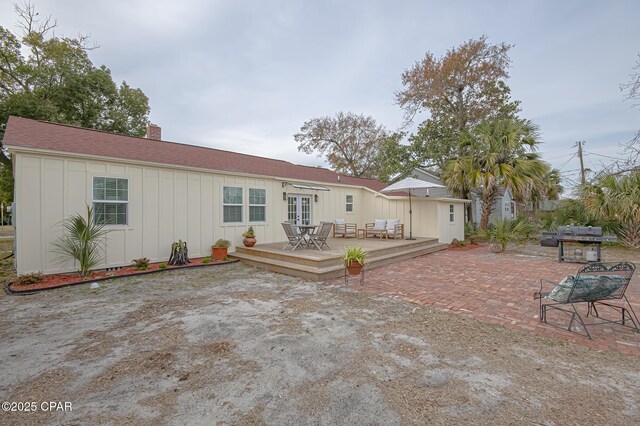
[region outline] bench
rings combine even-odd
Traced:
[[[635,270],[635,265],[629,262],[609,263],[598,263],[589,264],[583,267],[574,275],[567,276],[560,282],[541,279],[540,284],[540,291],[534,293],[534,300],[540,300],[540,321],[556,327],[564,328],[564,326],[547,322],[547,310],[553,309],[568,315],[570,319],[567,330],[572,331],[572,326],[577,323],[583,327],[587,337],[591,339],[588,326],[610,323],[620,324],[640,331],[640,322],[625,294]],[[587,325],[575,306],[580,303],[587,303],[587,317],[592,316],[598,319]],[[620,319],[609,319],[602,317],[598,309],[618,312]],[[555,286],[551,291],[543,291],[551,285]]]

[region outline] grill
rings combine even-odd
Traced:
[[[574,261],[581,262],[586,260],[588,262],[601,262],[601,242],[616,242],[618,237],[612,236],[603,236],[602,227],[580,226],[560,226],[556,232],[544,232],[541,234],[540,241],[541,246],[550,247],[558,247],[558,262],[569,261]],[[564,242],[592,245],[584,257],[582,249],[574,249],[573,255],[565,255]]]

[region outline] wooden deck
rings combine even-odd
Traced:
[[[418,238],[414,240],[359,239],[329,238],[328,243],[330,249],[319,250],[308,248],[300,248],[294,251],[289,246],[285,251],[286,242],[281,242],[266,244],[257,244],[253,247],[236,247],[236,252],[230,253],[231,257],[237,258],[250,265],[276,272],[299,277],[315,281],[323,281],[341,276],[344,272],[343,257],[345,248],[349,246],[361,246],[368,254],[366,270],[368,270],[398,261],[446,249],[448,245],[439,243],[437,239],[425,238]]]

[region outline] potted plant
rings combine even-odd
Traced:
[[[355,276],[360,274],[365,264],[365,260],[367,255],[361,247],[346,247],[345,252],[344,261],[348,271],[349,275]]]
[[[248,230],[244,233],[242,234],[243,238],[243,242],[244,246],[249,247],[253,247],[256,243],[257,241],[255,237],[255,233],[252,226],[249,226]]]
[[[223,239],[218,239],[212,247],[212,257],[217,260],[222,261],[226,260],[228,249],[231,245],[231,241]]]

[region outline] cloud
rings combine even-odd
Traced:
[[[58,31],[63,34],[89,33],[101,48],[91,53],[93,62],[110,68],[116,81],[124,80],[141,89],[150,97],[151,119],[163,128],[163,135],[171,140],[238,151],[315,165],[324,161],[298,152],[292,136],[306,120],[346,110],[371,115],[393,131],[402,124],[402,112],[394,103],[394,93],[402,88],[400,74],[429,51],[439,56],[468,39],[487,34],[491,43],[513,43],[510,85],[514,99],[522,100],[522,115],[538,123],[544,138],[543,157],[558,166],[567,160],[576,140],[586,140],[588,149],[602,153],[615,152],[618,143],[630,139],[638,128],[639,111],[623,101],[617,85],[628,80],[638,51],[640,2],[609,2],[557,1],[515,2],[493,1],[410,2],[330,1],[322,2],[276,1],[270,2],[185,0],[79,1],[38,0],[37,6],[42,14],[52,14],[60,24]],[[0,3],[0,25],[14,29],[15,15],[9,2]]]

